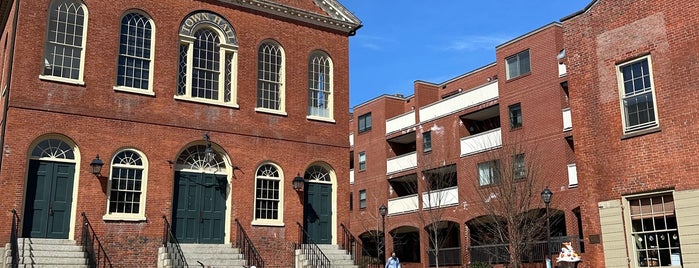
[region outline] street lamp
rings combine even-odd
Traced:
[[[549,258],[551,252],[550,251],[550,224],[549,211],[549,207],[551,200],[554,194],[550,191],[548,186],[546,186],[546,187],[541,193],[541,197],[546,207],[546,226],[547,234],[546,255],[546,261],[549,262],[548,258]]]
[[[382,218],[382,235],[381,240],[382,256],[382,262],[386,261],[385,254],[386,249],[385,244],[385,217],[387,214],[387,208],[386,206],[382,204],[379,208],[379,212]]]

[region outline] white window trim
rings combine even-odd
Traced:
[[[258,180],[257,169],[255,171],[255,181],[253,191],[253,207],[252,220],[251,225],[258,226],[270,226],[281,227],[285,226],[284,219],[284,189],[285,183],[283,171],[278,165],[272,163],[266,162],[259,165],[258,169],[265,165],[270,165],[274,166],[277,170],[279,176],[278,178],[270,177],[264,177],[264,179],[269,180],[279,180],[279,194],[278,217],[276,220],[266,219],[256,219],[257,199],[256,189]]]
[[[139,10],[129,10],[122,15],[120,19],[120,23],[127,14],[136,13],[140,14],[147,18],[150,22],[151,29],[150,56],[149,73],[148,88],[144,89],[122,86],[116,85],[116,75],[115,78],[115,86],[112,88],[116,91],[126,92],[147,95],[151,96],[155,96],[154,88],[153,83],[153,79],[155,71],[154,69],[155,57],[156,26],[152,18],[147,14]],[[122,43],[120,41],[117,47],[117,59],[119,56],[119,47]],[[119,64],[118,59],[116,63],[118,70]],[[121,35],[121,23],[120,26],[119,24],[120,30],[119,34]]]
[[[619,100],[623,132],[625,134],[629,134],[647,130],[660,128],[659,117],[657,103],[656,88],[654,82],[653,67],[651,57],[651,55],[647,55],[615,65],[617,77]],[[648,64],[649,77],[651,86],[651,93],[653,100],[653,104],[655,120],[654,123],[649,123],[633,126],[628,126],[626,120],[626,114],[627,112],[624,106],[624,95],[625,89],[623,81],[623,74],[620,68],[643,60],[647,60]]]
[[[531,73],[531,53],[530,49],[526,49],[505,58],[505,64],[507,80],[509,80],[523,76],[523,75]],[[519,72],[516,76],[510,76],[510,70],[508,62],[508,60],[516,57],[517,59],[518,68],[519,70],[519,64],[521,60],[519,59],[519,55],[523,53],[528,51],[529,63],[529,72],[525,73],[522,73],[520,69]]]
[[[178,100],[201,103],[227,107],[234,108],[239,108],[237,101],[237,87],[238,65],[238,53],[237,46],[226,43],[222,41],[220,44],[219,61],[221,73],[219,80],[219,100],[217,101],[204,98],[197,98],[191,97],[192,93],[193,54],[193,47],[195,39],[193,36],[179,35],[179,43],[187,45],[187,70],[185,90],[185,95],[174,95],[174,99]],[[225,73],[226,55],[228,54],[232,54],[231,78],[231,99],[229,102],[225,102]],[[201,26],[192,32],[195,32],[202,27],[206,27],[211,30],[216,32],[223,41],[225,36],[225,35],[216,28],[217,27],[205,26]]]
[[[286,104],[285,86],[286,72],[285,74],[286,66],[286,57],[285,52],[282,46],[277,42],[273,40],[264,40],[260,45],[260,46],[269,44],[274,45],[278,48],[281,54],[281,64],[279,72],[279,86],[278,91],[280,101],[278,110],[261,107],[256,107],[255,111],[274,114],[283,115],[287,115],[286,110]],[[260,79],[259,74],[257,77],[257,81],[261,80]],[[259,61],[258,63],[258,74],[259,72]],[[258,94],[256,101],[260,98]],[[259,46],[258,48],[258,58],[259,56]],[[259,88],[256,89],[259,91]]]
[[[146,221],[147,217],[145,214],[146,209],[148,174],[148,161],[144,153],[139,150],[132,148],[124,148],[116,152],[111,159],[109,165],[109,176],[107,180],[106,209],[102,219],[106,221]],[[115,156],[124,151],[131,151],[136,152],[140,156],[143,163],[143,169],[141,185],[141,193],[139,203],[139,214],[127,213],[109,213],[109,206],[111,194],[111,184],[113,167],[119,165],[113,165],[114,156]]]
[[[283,110],[278,110],[265,108],[257,107],[255,109],[256,112],[272,114],[279,115],[287,116],[288,114]]]
[[[312,120],[330,122],[335,123],[334,116],[334,100],[335,96],[334,83],[334,63],[331,57],[327,53],[320,51],[315,51],[310,54],[310,59],[312,59],[316,56],[321,56],[326,57],[329,67],[329,74],[328,72],[329,80],[329,89],[328,91],[330,96],[327,103],[328,109],[328,116],[326,117],[308,114],[308,110],[306,118]],[[311,69],[311,62],[309,59],[307,68]],[[308,91],[312,90],[310,84],[307,89]],[[308,103],[306,109],[308,109],[311,105],[311,103]]]
[[[78,85],[85,85],[84,79],[85,67],[85,60],[86,42],[88,38],[89,12],[87,7],[85,3],[80,1],[84,14],[84,19],[81,50],[80,68],[79,72],[78,79],[71,79],[67,78],[48,75],[43,75],[43,67],[40,76],[39,74],[39,79],[49,81],[64,83]],[[48,42],[48,38],[46,38],[43,43],[44,49],[42,53],[42,61],[46,59],[46,46]],[[52,8],[54,7],[53,2],[70,2],[72,1],[60,0],[52,1],[49,7]],[[53,12],[53,10],[49,8],[49,13],[46,19],[48,25],[50,22],[50,12]],[[47,26],[45,34],[45,37],[47,37],[49,29]],[[44,65],[42,62],[42,66]]]

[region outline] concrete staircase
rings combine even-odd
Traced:
[[[330,261],[332,268],[358,268],[358,266],[354,265],[354,262],[351,257],[345,250],[339,249],[338,245],[317,245],[320,249]],[[310,263],[305,255],[303,255],[301,250],[296,250],[295,254],[296,256],[296,268],[314,268]]]
[[[19,260],[19,267],[25,267],[40,268],[45,267],[68,268],[88,268],[88,260],[86,254],[83,250],[82,246],[77,245],[75,241],[63,239],[48,239],[26,238],[18,238]],[[5,246],[5,254],[4,259],[7,267],[10,267],[11,261],[10,243]]]
[[[189,267],[201,267],[202,265],[206,268],[246,268],[246,261],[238,248],[232,248],[230,244],[180,244],[180,248],[184,254]],[[172,252],[168,252],[168,248],[162,247],[159,250],[159,263],[158,267],[166,268],[177,267],[182,267],[174,264],[171,256],[173,256]]]

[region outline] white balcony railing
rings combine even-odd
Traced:
[[[415,125],[415,113],[416,112],[412,111],[405,114],[395,117],[386,120],[386,134],[387,134]]]
[[[498,98],[498,82],[493,82],[484,86],[483,86],[440,101],[430,105],[420,108],[419,113],[421,123],[427,121],[476,105],[486,101]]]
[[[563,131],[568,131],[572,129],[572,123],[571,112],[570,108],[567,108],[562,110],[563,124]]]
[[[577,187],[578,183],[577,174],[576,164],[568,164],[568,173],[569,183],[569,187]]]
[[[354,180],[355,182],[354,177],[355,177],[354,174],[354,169],[351,169],[350,172],[349,176],[350,184],[354,184]]]
[[[558,64],[558,69],[559,77],[561,77],[566,76],[567,72],[567,69],[565,64],[561,63]]]
[[[388,201],[388,215],[399,214],[413,212],[418,210],[418,194],[406,196],[390,199]]]
[[[462,138],[460,142],[461,152],[461,156],[473,154],[497,148],[502,146],[501,129],[497,127],[497,129],[492,130],[474,135],[469,136]]]
[[[422,192],[422,205],[423,209],[428,209],[433,208],[444,207],[458,204],[458,186],[427,192]]]
[[[349,140],[350,146],[354,146],[354,134],[350,134],[349,136]]]
[[[418,167],[417,166],[417,156],[416,152],[411,152],[413,153],[406,154],[391,158],[387,159],[387,174],[390,174]]]

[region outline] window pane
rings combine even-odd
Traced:
[[[281,101],[280,88],[281,84],[280,77],[282,69],[282,53],[280,48],[274,44],[270,43],[264,43],[260,48],[258,52],[258,90],[257,107],[278,110],[280,109]]]
[[[278,219],[278,214],[280,199],[280,184],[281,180],[279,172],[275,166],[269,164],[265,164],[258,168],[256,175],[256,196],[255,219],[265,219],[274,220]]]
[[[194,43],[192,74],[192,97],[197,98],[203,98],[213,100],[219,100],[219,71],[220,37],[214,30],[203,28],[194,33],[196,40]]]
[[[137,13],[130,13],[123,17],[121,24],[121,31],[120,42],[117,77],[117,85],[122,86],[143,89],[148,89],[149,83],[149,72],[151,57],[150,53],[151,39],[151,21],[142,15]]]
[[[112,164],[110,190],[110,200],[108,209],[109,213],[140,214],[140,204],[142,191],[144,166],[143,165],[143,160],[138,152],[127,150],[119,153],[113,159]]]

